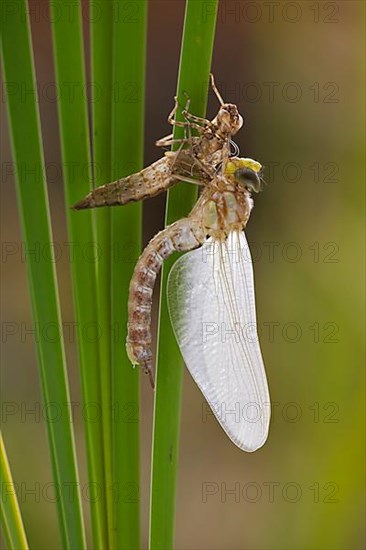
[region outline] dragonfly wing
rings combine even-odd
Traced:
[[[175,263],[169,275],[167,292],[169,312],[175,334],[187,367],[212,409],[219,422],[232,441],[241,449],[250,452],[254,451],[265,443],[268,433],[270,414],[270,401],[265,371],[257,334],[253,275],[251,256],[244,232],[232,232],[223,243],[208,238],[201,248],[184,255]]]

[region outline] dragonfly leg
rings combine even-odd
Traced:
[[[210,74],[211,86],[213,90],[221,105],[224,105],[224,101],[217,87],[215,81],[214,76],[211,72]]]
[[[180,121],[176,121],[175,118],[176,113],[178,109],[178,101],[177,96],[174,97],[175,103],[175,104],[173,108],[168,117],[168,121],[170,125],[186,128],[188,123],[186,122]]]
[[[180,138],[182,139],[176,138],[172,138],[173,134],[169,135],[156,141],[155,145],[159,147],[164,147],[169,146],[175,144],[186,144],[190,143],[191,139],[189,138]]]
[[[197,122],[200,126],[211,127],[213,123],[209,120],[203,117],[199,117],[190,113],[189,109],[190,107],[190,99],[187,93],[185,93],[186,99],[186,103],[185,107],[182,111],[182,115],[185,117],[187,122]]]
[[[185,119],[186,125],[187,130],[191,133],[192,128],[200,132],[204,131],[207,127],[211,127],[213,123],[207,119],[199,117],[193,115],[189,112],[190,104],[190,98],[186,92],[184,92],[186,99],[186,103],[184,108],[182,111],[182,115]]]
[[[175,104],[173,108],[168,117],[168,121],[170,125],[186,128],[192,128],[196,129],[199,133],[203,133],[206,126],[211,125],[211,122],[207,120],[202,118],[196,117],[196,123],[199,120],[202,124],[196,124],[192,121],[187,120],[185,121],[179,121],[175,120],[175,116],[178,109],[178,103],[177,96],[175,96]],[[185,107],[182,112],[182,114],[186,119],[186,115],[195,116],[190,114],[188,111],[190,100],[187,95],[187,99]]]
[[[126,346],[128,356],[132,363],[140,365],[150,377],[150,381],[153,385],[152,367],[151,334],[151,319],[152,297],[156,279],[164,260],[170,256],[174,251],[187,251],[199,247],[206,237],[196,217],[188,217],[174,223],[156,235],[150,242],[141,255],[136,265],[129,289],[128,312],[128,332]]]
[[[207,127],[213,127],[213,126],[212,122],[204,118],[191,114],[188,110],[184,109],[182,112],[182,114],[185,118],[188,125],[189,123],[191,127],[196,129],[198,128],[202,129],[202,125],[206,126]]]

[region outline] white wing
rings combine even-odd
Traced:
[[[262,446],[267,439],[270,416],[270,401],[265,372],[257,335],[253,276],[251,256],[244,232],[231,232],[225,242],[221,243],[212,239],[207,240],[200,248],[184,255],[175,263],[169,275],[167,291],[169,311],[174,331],[187,367],[226,433],[237,446],[250,453]]]

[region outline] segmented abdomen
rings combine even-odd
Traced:
[[[175,251],[187,251],[198,247],[203,241],[205,237],[197,222],[189,218],[185,218],[173,224],[156,235],[147,246],[139,259],[134,271],[129,290],[128,311],[128,320],[127,351],[129,358],[133,364],[139,364],[151,376],[152,367],[151,334],[151,311],[153,290],[157,276],[161,268],[163,261]]]
[[[123,205],[131,201],[138,201],[143,199],[148,196],[154,196],[174,184],[178,180],[171,173],[171,157],[167,156],[163,157],[151,165],[137,173],[97,188],[73,206],[76,210],[106,206],[119,205]]]

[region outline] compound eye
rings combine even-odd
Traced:
[[[234,176],[237,182],[242,185],[250,191],[258,193],[261,188],[261,184],[259,174],[253,170],[247,167],[243,167],[235,171]]]

